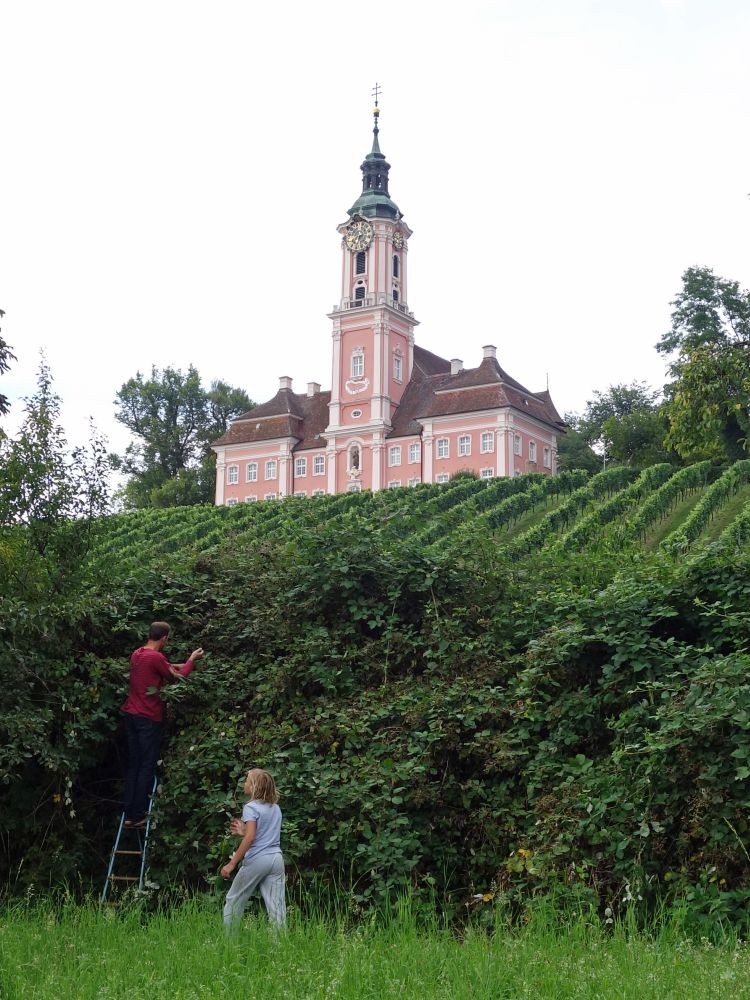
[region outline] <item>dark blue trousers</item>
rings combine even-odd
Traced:
[[[125,819],[137,822],[145,817],[148,806],[148,798],[152,788],[160,754],[163,731],[163,722],[157,722],[145,717],[123,712],[126,726],[128,749],[128,765],[126,770],[123,803]]]

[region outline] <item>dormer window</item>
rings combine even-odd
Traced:
[[[366,272],[366,255],[365,251],[361,251],[356,254],[355,271],[356,275],[365,274]]]
[[[399,275],[399,270],[400,264],[399,257],[395,254],[392,261],[393,269],[393,277],[398,279]]]

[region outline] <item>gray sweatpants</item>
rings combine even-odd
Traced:
[[[285,879],[283,854],[278,853],[263,853],[253,858],[247,863],[240,866],[228,891],[223,913],[224,923],[228,929],[240,920],[249,899],[255,889],[259,889],[267,910],[270,921],[277,927],[284,927],[286,922]]]

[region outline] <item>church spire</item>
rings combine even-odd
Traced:
[[[379,144],[379,120],[380,112],[378,100],[380,88],[377,82],[373,91],[375,98],[372,150],[367,154],[361,166],[363,182],[362,193],[348,212],[349,216],[357,215],[388,218],[396,220],[401,217],[401,213],[390,197],[388,187],[390,165],[381,151]]]

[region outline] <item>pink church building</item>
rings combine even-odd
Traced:
[[[415,344],[416,319],[408,304],[408,259],[410,230],[389,194],[389,166],[379,147],[378,110],[376,106],[372,148],[362,164],[363,190],[338,230],[341,236],[341,299],[329,315],[332,322],[332,389],[324,392],[316,381],[308,383],[306,392],[294,393],[291,378],[281,377],[274,397],[236,418],[213,447],[217,456],[216,503],[229,505],[294,495],[307,496],[445,482],[456,472],[470,469],[483,479],[531,472],[555,473],[557,435],[566,428],[547,391],[532,393],[506,373],[498,362],[494,345],[483,346],[480,364],[466,369],[460,359],[446,360]]]

